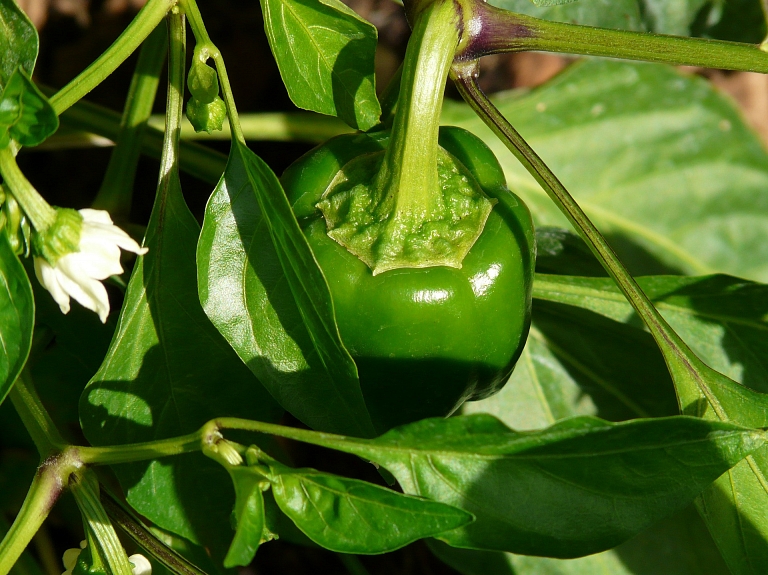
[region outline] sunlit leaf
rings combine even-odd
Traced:
[[[403,494],[362,481],[319,472],[311,469],[292,470],[281,466],[272,470],[275,474],[272,485],[275,499],[279,506],[309,538],[324,547],[339,552],[361,554],[376,554],[395,550],[421,538],[435,535],[472,522],[472,515],[460,509],[441,503]]]
[[[277,178],[259,158],[244,146],[236,144],[233,148],[226,170],[208,204],[198,250],[198,277],[201,301],[208,317],[280,404],[308,425],[316,429],[360,436],[373,436],[373,428],[360,388],[355,365],[341,341],[335,322],[330,294],[326,282],[297,223]]]
[[[375,93],[374,76],[374,57],[377,35],[376,28],[338,0],[261,0],[266,33],[285,85],[292,100],[298,107],[340,117],[352,127],[366,131],[377,123],[381,110]]]
[[[198,300],[194,252],[200,228],[183,200],[177,173],[172,170],[161,182],[145,240],[149,252],[138,259],[129,283],[117,330],[104,362],[83,393],[80,404],[82,427],[89,440],[96,445],[130,443],[170,437],[192,432],[209,419],[226,415],[273,421],[283,412],[208,320]],[[229,513],[234,499],[228,477],[220,467],[200,454],[188,454],[170,459],[124,465],[115,468],[130,504],[157,525],[222,554],[229,543]]]
[[[4,400],[24,366],[31,348],[35,308],[31,285],[25,270],[12,248],[6,233],[0,230],[0,397],[0,404]]]
[[[29,75],[33,72],[39,48],[39,41],[36,29],[27,16],[20,8],[15,0],[0,0],[0,55],[0,92],[4,87],[12,74],[21,66]]]
[[[514,432],[493,416],[480,414],[442,419],[430,419],[399,427],[372,441],[331,435],[313,439],[313,443],[355,454],[382,465],[396,477],[405,492],[460,507],[474,514],[476,522],[437,537],[453,546],[567,558],[581,556],[611,548],[645,529],[656,521],[690,504],[703,489],[738,461],[763,446],[764,432],[690,417],[640,419],[614,424],[590,416],[565,419],[546,429],[528,432]]]

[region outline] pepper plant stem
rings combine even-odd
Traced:
[[[757,45],[706,39],[682,37],[590,27],[549,21],[511,12],[480,2],[472,4],[473,21],[479,24],[459,57],[470,60],[486,55],[503,52],[530,51],[543,51],[572,54],[577,54],[734,70],[768,73],[768,54]]]
[[[0,575],[7,575],[40,527],[52,508],[63,489],[63,482],[56,465],[50,466],[43,465],[38,470],[31,484],[23,504],[10,529],[0,543]]]
[[[201,450],[201,441],[202,437],[200,432],[195,432],[184,436],[150,442],[109,447],[78,447],[79,459],[85,464],[109,465],[139,461],[197,451]]]
[[[22,552],[11,571],[12,575],[59,575],[59,569],[54,572],[45,570],[33,557],[29,552]],[[11,525],[3,514],[0,514],[0,534],[5,535],[9,530]]]
[[[207,575],[206,573],[180,555],[161,541],[127,508],[102,488],[100,494],[100,500],[112,523],[120,528],[124,533],[147,553],[160,562],[170,571],[179,575]]]
[[[106,173],[92,207],[108,211],[114,218],[127,220],[132,203],[133,186],[141,148],[141,142],[154,103],[159,82],[159,76],[164,64],[167,47],[167,27],[162,24],[156,27],[143,44],[129,90],[120,126],[120,132],[110,158]]]
[[[25,427],[32,438],[40,455],[44,459],[62,450],[66,444],[42,403],[35,390],[27,369],[24,369],[11,390],[10,398]]]
[[[221,53],[211,40],[208,34],[198,7],[195,0],[180,0],[180,4],[188,18],[191,29],[199,46],[208,51],[208,56],[214,60],[220,84],[223,99],[226,105],[231,132],[239,142],[245,145],[245,140],[237,113],[235,102],[225,65]]]
[[[132,575],[131,565],[105,510],[102,505],[99,498],[99,484],[92,470],[84,469],[72,476],[69,482],[70,488],[84,521],[89,544],[94,544],[91,548],[91,554],[98,553],[99,559],[106,563],[106,572],[110,575]]]
[[[162,180],[167,180],[172,173],[178,173],[178,154],[183,108],[184,83],[186,48],[186,31],[184,15],[172,14],[169,17],[169,36],[170,40],[168,74],[168,89],[166,107],[166,124],[160,170],[160,176]]]
[[[158,25],[175,4],[177,0],[149,0],[114,43],[98,58],[87,68],[51,98],[50,102],[58,116],[101,83],[106,78],[129,56],[133,53]]]
[[[452,75],[462,96],[471,107],[507,146],[566,216],[617,284],[635,310],[644,321],[659,347],[675,382],[679,395],[684,387],[678,378],[683,377],[694,381],[720,419],[724,421],[730,420],[709,387],[707,378],[712,371],[699,359],[664,319],[629,273],[601,234],[555,175],[498,110],[482,91],[477,82],[478,69],[477,61],[454,64]],[[689,398],[681,398],[681,407],[685,408],[692,403]]]
[[[36,230],[43,231],[56,221],[56,211],[37,191],[27,179],[18,167],[14,154],[10,147],[0,148],[0,172],[5,184],[25,213]]]

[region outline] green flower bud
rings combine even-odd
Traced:
[[[200,132],[204,131],[208,133],[221,130],[223,125],[224,120],[227,116],[226,107],[222,99],[217,96],[212,102],[204,103],[194,98],[190,99],[186,107],[186,115],[196,132]]]
[[[219,87],[217,74],[215,70],[197,57],[194,56],[188,77],[187,84],[193,98],[202,103],[211,103],[218,97],[219,91]]]

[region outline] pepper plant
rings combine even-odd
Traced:
[[[388,553],[423,539],[433,556],[463,574],[626,573],[758,575],[768,564],[768,413],[765,324],[768,155],[731,105],[704,81],[668,66],[674,64],[766,73],[765,21],[758,1],[710,4],[624,0],[607,8],[589,0],[558,6],[532,6],[524,0],[407,0],[403,6],[412,30],[402,68],[378,96],[373,75],[377,29],[338,0],[260,0],[266,33],[289,96],[302,111],[288,116],[298,128],[276,136],[323,142],[278,176],[245,143],[251,137],[269,137],[268,116],[238,114],[226,67],[195,0],[149,0],[113,45],[70,83],[58,90],[34,84],[37,32],[13,0],[0,0],[0,171],[2,175],[0,416],[0,574],[54,572],[41,529],[60,497],[74,541],[60,568],[70,574],[145,574],[152,568],[182,575],[224,573],[247,565],[275,539],[334,551],[351,574],[378,565],[357,556]],[[91,208],[52,207],[17,165],[17,156],[68,130],[98,134],[116,142],[102,185]],[[488,98],[478,86],[479,60],[486,55],[533,50],[589,55],[537,90]],[[122,116],[85,98],[136,50],[140,54]],[[157,190],[149,222],[129,221],[139,154],[160,158]],[[181,193],[180,171],[210,184],[212,191],[200,226]],[[229,157],[181,136],[185,116],[196,132],[229,134]],[[164,62],[169,62],[164,129],[149,124]],[[300,446],[313,446],[317,469],[303,466]],[[448,79],[467,103],[443,100]],[[24,438],[30,437],[40,461],[31,466]]]

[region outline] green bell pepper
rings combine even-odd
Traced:
[[[476,137],[463,129],[439,127],[445,83],[460,41],[461,18],[454,1],[435,0],[414,8],[408,16],[413,24],[402,73],[392,128],[336,137],[299,159],[283,174],[282,183],[309,244],[329,286],[341,338],[357,365],[363,395],[376,430],[382,432],[394,426],[428,417],[450,415],[466,400],[485,398],[504,386],[523,348],[529,327],[535,248],[532,222],[525,204],[506,188],[504,173],[490,150]]]
[[[443,266],[395,269],[374,275],[365,263],[327,235],[326,223],[317,206],[336,177],[353,159],[383,151],[389,143],[389,131],[337,136],[299,159],[283,173],[282,182],[313,253],[328,282],[342,339],[358,366],[363,395],[376,428],[381,432],[397,425],[432,416],[445,416],[455,411],[466,400],[485,398],[499,390],[507,381],[524,346],[529,327],[535,251],[533,227],[527,206],[506,187],[504,174],[496,158],[480,139],[463,129],[442,126],[439,132],[439,145],[457,160],[488,197],[496,200],[482,232],[458,268]]]

